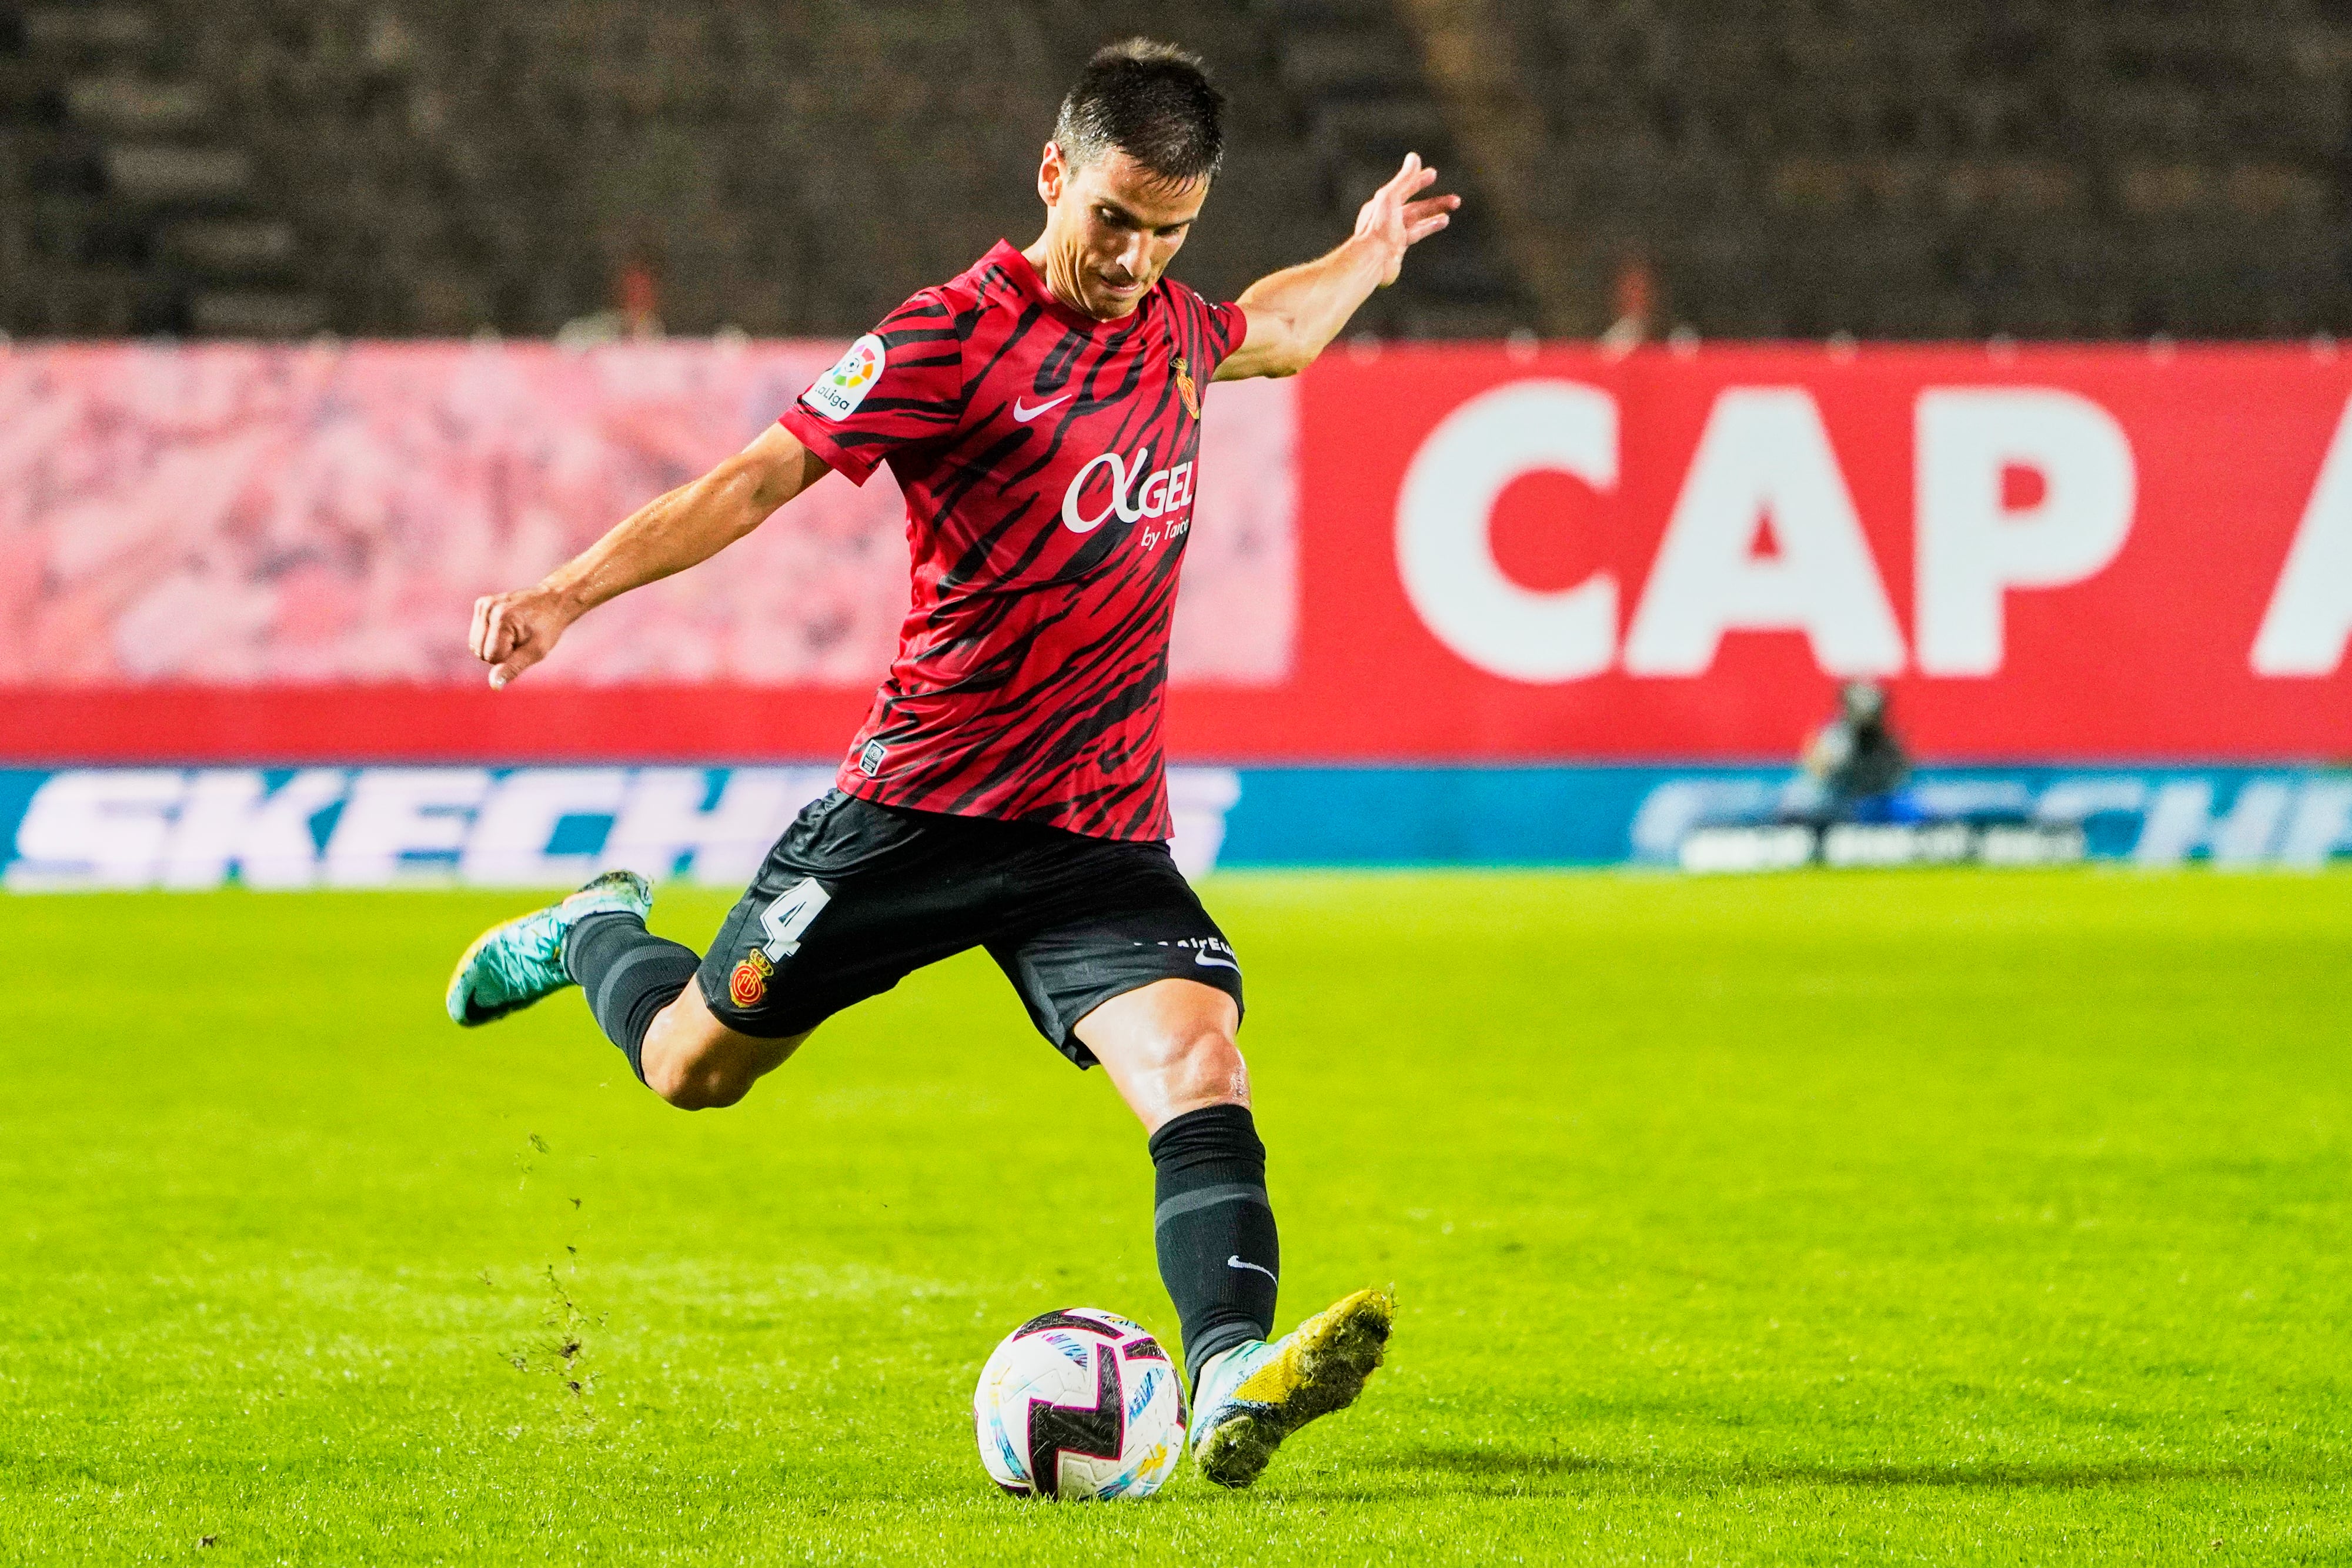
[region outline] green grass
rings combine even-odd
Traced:
[[[1692,882],[1598,874],[1226,877],[1209,894],[1249,965],[1251,1057],[1285,1243],[1286,1319],[1365,1282],[1396,1281],[1404,1304],[1391,1364],[1357,1409],[1300,1437],[1251,1494],[1222,1495],[1188,1472],[1154,1502],[1066,1508],[1003,1500],[983,1479],[968,1427],[971,1384],[998,1335],[1047,1306],[1096,1303],[1174,1331],[1151,1260],[1144,1141],[1098,1074],[1077,1075],[1037,1039],[985,959],[944,965],[834,1024],[740,1109],[687,1116],[646,1095],[571,996],[478,1034],[448,1027],[438,1004],[449,956],[516,900],[460,894],[100,896],[0,901],[0,1559],[131,1560],[278,1561],[1260,1561],[1916,1559],[2341,1560],[2352,1555],[2352,880],[2067,873],[1857,874]],[[670,893],[656,924],[701,941],[724,901]]]

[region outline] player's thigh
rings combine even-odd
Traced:
[[[831,1014],[893,987],[911,971],[978,944],[984,934],[981,894],[961,879],[940,874],[948,845],[939,826],[917,813],[896,811],[835,790],[808,808],[777,843],[704,955],[694,988],[714,1023],[737,1035],[772,1040],[804,1035]]]
[[[1071,849],[1038,900],[1036,916],[992,940],[989,950],[1016,987],[1038,1031],[1078,1066],[1087,1067],[1103,1060],[1089,1042],[1097,1034],[1124,1045],[1130,1036],[1181,1050],[1213,1032],[1230,1043],[1244,1008],[1239,956],[1160,844],[1106,843]],[[1107,1005],[1148,989],[1152,996],[1104,1013]],[[1160,986],[1169,980],[1188,982],[1181,988]]]

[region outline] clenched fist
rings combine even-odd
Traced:
[[[488,680],[492,689],[499,689],[549,654],[574,616],[555,591],[543,585],[478,599],[473,612],[469,644],[475,656],[492,666]]]

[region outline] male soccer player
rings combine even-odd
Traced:
[[[650,1089],[684,1109],[732,1105],[824,1019],[936,960],[982,945],[1013,981],[1039,1031],[1080,1068],[1099,1064],[1146,1127],[1156,1176],[1155,1242],[1195,1392],[1192,1438],[1202,1470],[1223,1486],[1246,1486],[1299,1425],[1349,1404],[1382,1357],[1393,1306],[1385,1291],[1360,1291],[1276,1340],[1276,1237],[1237,1034],[1243,994],[1238,957],[1172,863],[1160,723],[1171,615],[1193,500],[1202,401],[1209,382],[1298,372],[1458,204],[1414,155],[1361,207],[1353,236],[1320,259],[1271,275],[1222,306],[1162,276],[1196,220],[1221,158],[1223,99],[1192,55],[1139,39],[1100,51],[1065,98],[1036,176],[1045,228],[1024,251],[1002,242],[961,277],[917,294],[861,339],[745,451],[642,508],[538,585],[478,602],[470,639],[499,688],[549,655],[572,621],[617,594],[704,561],[833,470],[859,484],[887,462],[906,495],[914,557],[912,600],[896,659],[832,790],[788,829],[704,956],[647,933],[648,885],[631,872],[611,872],[564,901],[488,931],[461,958],[446,996],[453,1019],[476,1026],[577,982],[597,1020]]]

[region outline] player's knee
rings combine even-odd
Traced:
[[[757,1076],[723,1047],[725,1042],[694,1039],[682,1030],[665,1030],[658,1019],[640,1055],[646,1085],[670,1105],[686,1110],[720,1108],[737,1103],[747,1094]]]
[[[645,1061],[646,1085],[673,1107],[689,1111],[730,1107],[742,1100],[751,1089],[755,1075],[740,1071],[735,1064],[709,1053],[680,1054],[658,1061],[650,1058]]]
[[[1193,1105],[1250,1103],[1246,1066],[1233,1031],[1221,1026],[1202,1024],[1171,1038],[1167,1053],[1169,1086],[1172,1099]]]

